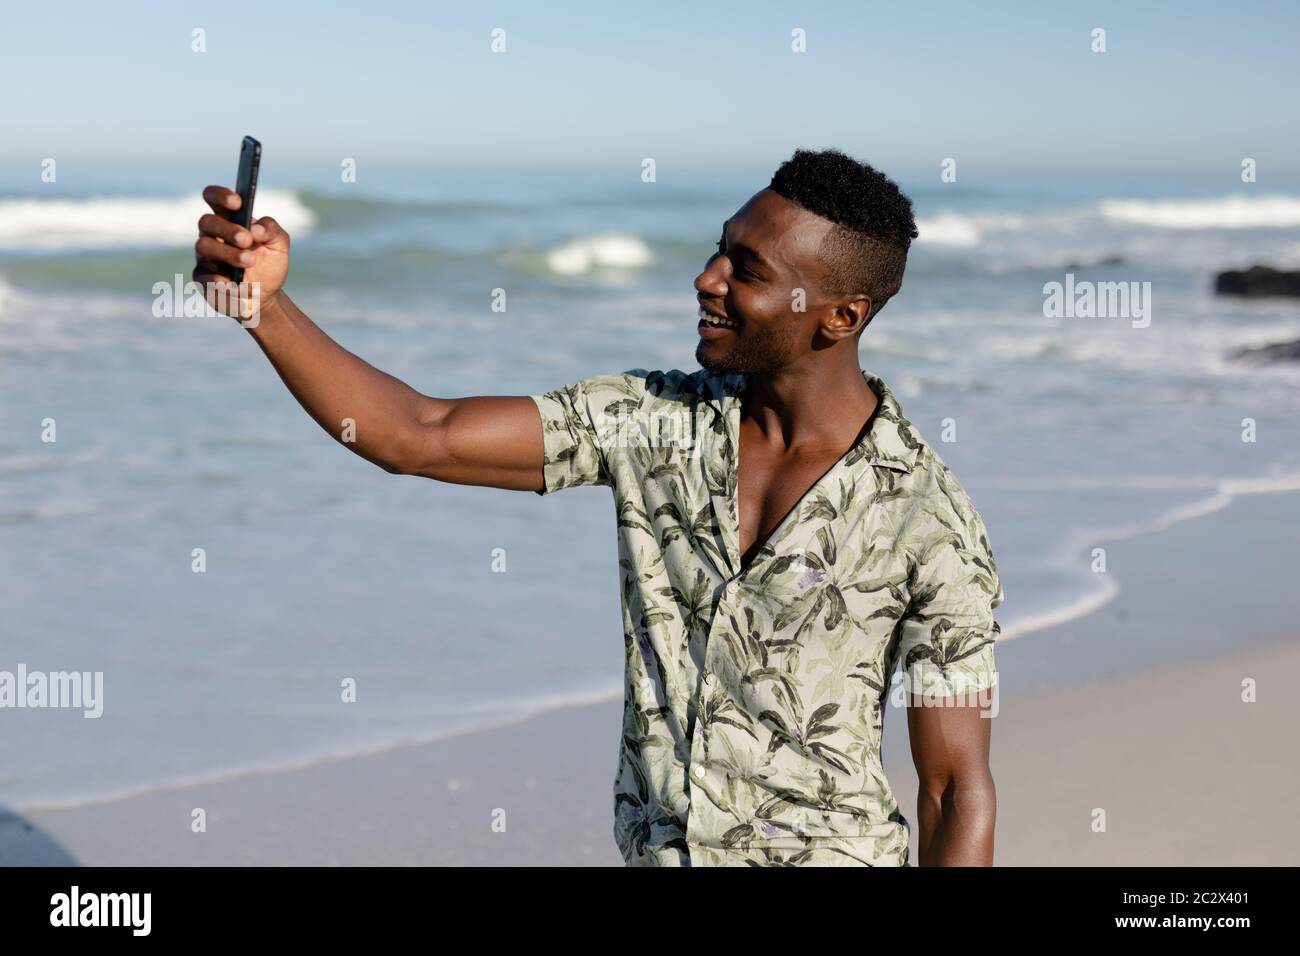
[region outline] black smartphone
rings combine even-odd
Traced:
[[[250,136],[245,136],[242,143],[235,190],[240,196],[242,200],[239,210],[225,212],[226,218],[244,228],[249,228],[253,220],[253,208],[260,164],[261,146],[259,141]],[[222,264],[221,272],[235,282],[243,282],[244,268]]]

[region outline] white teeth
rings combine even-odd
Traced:
[[[738,324],[730,320],[720,319],[701,309],[699,312],[699,317],[707,326],[718,328],[735,328]]]

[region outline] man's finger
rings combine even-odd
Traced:
[[[253,328],[258,322],[244,322],[256,318],[260,308],[260,297],[257,287],[235,282],[218,273],[205,273],[197,268],[191,278],[202,287],[205,300],[215,310],[236,318]]]
[[[195,250],[198,257],[212,259],[228,265],[247,268],[255,263],[256,259],[255,255],[248,250],[242,250],[234,246],[223,243],[209,236],[203,236],[195,243]]]
[[[203,189],[203,199],[216,213],[226,213],[239,209],[243,201],[238,193],[225,187],[214,185],[209,185]]]
[[[197,267],[192,274],[192,281],[198,284],[202,290],[205,301],[213,308],[228,314],[238,310],[238,286],[226,276],[212,270],[215,266],[210,265]]]
[[[278,240],[287,239],[287,235],[275,219],[269,216],[258,218],[252,225],[253,238],[258,242],[267,243],[272,243]]]
[[[253,233],[217,214],[209,213],[203,215],[198,221],[198,229],[201,235],[218,238],[229,244],[244,248],[251,246],[254,240]]]

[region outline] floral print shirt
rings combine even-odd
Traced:
[[[544,428],[544,494],[583,484],[611,486],[616,509],[625,653],[625,705],[614,794],[614,835],[627,865],[908,865],[909,829],[882,771],[880,748],[886,695],[897,664],[912,687],[944,695],[990,690],[996,682],[993,647],[1000,631],[991,611],[1003,602],[1003,591],[982,520],[952,473],[904,416],[883,380],[863,372],[880,401],[867,431],[795,504],[746,568],[741,565],[737,498],[738,442],[744,375],[635,370],[592,377],[535,397]]]

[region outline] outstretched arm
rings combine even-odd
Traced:
[[[244,282],[258,284],[260,315],[246,326],[292,394],[315,421],[339,443],[391,473],[418,475],[442,481],[536,492],[543,486],[543,439],[541,421],[535,403],[527,396],[492,396],[451,399],[426,396],[341,347],[305,315],[282,290],[288,271],[290,238],[270,216],[258,219],[246,230],[216,213],[239,208],[240,196],[227,188],[208,186],[203,197],[214,211],[200,218],[194,280],[205,285],[210,303],[225,308],[232,283],[217,271],[220,262],[245,268]]]

